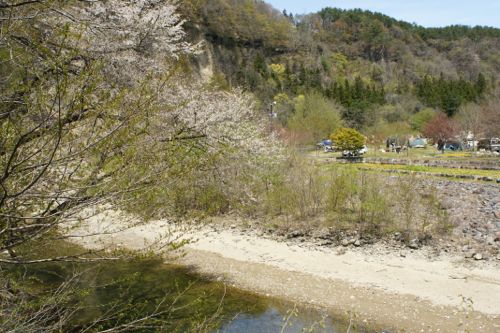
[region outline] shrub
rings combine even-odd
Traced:
[[[394,185],[393,197],[397,205],[395,209],[399,223],[398,222],[397,228],[402,234],[405,241],[409,241],[414,238],[425,239],[434,234],[443,234],[449,232],[451,225],[450,225],[446,211],[442,209],[434,189],[425,189],[425,191],[419,186],[419,182],[416,175],[407,175],[399,177]]]
[[[344,150],[355,151],[363,148],[365,144],[366,140],[364,136],[356,130],[351,128],[341,128],[331,135],[331,139],[340,150]]]
[[[423,130],[427,124],[428,123],[433,119],[436,114],[436,111],[432,109],[428,108],[426,108],[413,115],[410,120],[410,123],[413,130],[419,131]]]
[[[385,188],[380,179],[375,175],[357,171],[351,168],[337,168],[333,173],[329,187],[326,211],[330,219],[337,221],[336,226],[342,229],[355,229],[363,234],[368,234],[380,236],[392,230],[392,213],[389,206],[388,198],[388,193]]]
[[[274,216],[281,215],[291,218],[304,218],[316,216],[324,211],[326,187],[325,175],[321,173],[319,169],[303,161],[294,159],[293,161],[289,161],[284,165],[281,173],[274,176],[271,180],[265,194],[265,198],[263,203],[266,213]]]
[[[295,133],[309,133],[309,142],[316,142],[325,138],[342,125],[341,115],[341,107],[334,102],[325,98],[319,94],[314,93],[303,96],[299,96],[295,101],[294,115],[288,120],[287,124],[290,130]]]

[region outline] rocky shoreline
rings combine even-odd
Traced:
[[[177,263],[191,267],[198,272],[242,289],[307,305],[322,307],[338,316],[349,311],[356,314],[362,323],[382,329],[389,327],[392,332],[457,332],[460,328],[475,332],[496,333],[500,328],[500,300],[497,296],[500,292],[500,261],[488,254],[494,249],[498,254],[498,239],[489,246],[488,239],[497,229],[498,188],[483,184],[461,184],[427,180],[421,186],[435,186],[452,204],[461,199],[462,204],[445,207],[452,218],[457,218],[455,232],[447,239],[418,240],[414,242],[402,242],[396,233],[385,239],[375,240],[362,237],[353,232],[336,231],[332,229],[300,230],[268,230],[261,224],[227,216],[208,223],[194,223],[194,227],[178,231],[170,221],[156,221],[118,230],[121,219],[120,213],[92,217],[84,228],[72,230],[74,241],[88,248],[97,249],[123,248],[148,251],[165,248],[169,243],[156,243],[165,234],[165,241],[187,242],[177,257]],[[469,259],[469,252],[475,253]],[[477,202],[486,203],[477,206]]]
[[[467,328],[471,332],[498,332],[500,328],[500,300],[497,296],[500,292],[500,237],[500,187],[495,184],[459,182],[438,179],[422,178],[419,184],[422,191],[435,190],[442,209],[446,211],[453,225],[453,232],[446,237],[439,238],[404,240],[398,232],[381,239],[360,235],[355,231],[344,231],[331,228],[308,228],[306,224],[292,224],[293,228],[271,228],[262,221],[245,219],[237,216],[216,217],[211,222],[194,221],[187,229],[175,230],[175,224],[165,220],[142,224],[116,231],[122,220],[120,213],[92,217],[82,229],[71,231],[82,236],[73,238],[78,244],[95,249],[124,248],[134,250],[164,249],[169,243],[159,243],[156,248],[150,247],[167,234],[165,241],[187,242],[176,259],[178,263],[242,289],[307,305],[323,307],[338,316],[350,310],[371,327],[391,328],[391,332],[456,332]]]
[[[409,250],[418,250],[424,247],[432,250],[435,255],[444,254],[452,254],[462,256],[464,260],[481,261],[500,261],[500,186],[492,184],[454,181],[425,178],[420,178],[419,189],[423,191],[435,188],[442,209],[446,211],[453,227],[451,235],[444,237],[405,240],[398,231],[384,238],[378,239],[368,235],[360,235],[354,230],[339,230],[333,227],[323,227],[317,228],[311,227],[307,224],[294,224],[277,228],[267,227],[265,221],[248,221],[236,216],[228,216],[221,218],[215,218],[211,226],[215,230],[239,229],[242,233],[296,244],[309,243],[319,247],[369,247],[375,243],[397,252]]]

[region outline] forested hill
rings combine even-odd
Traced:
[[[426,108],[443,111],[450,117],[458,113],[461,106],[471,102],[479,103],[496,90],[496,82],[500,69],[500,28],[453,26],[441,28],[427,28],[394,19],[385,15],[362,10],[346,10],[326,8],[317,13],[299,16],[276,10],[261,0],[184,0],[182,10],[187,20],[186,25],[194,39],[203,39],[206,43],[206,59],[200,58],[199,65],[214,72],[219,84],[242,87],[253,92],[264,102],[275,100],[283,105],[283,123],[294,113],[293,99],[300,95],[315,93],[342,106],[343,120],[356,128],[365,128],[381,122],[410,122],[412,115]]]

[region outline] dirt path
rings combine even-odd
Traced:
[[[496,262],[467,267],[458,258],[448,257],[429,259],[425,251],[407,252],[403,258],[399,252],[385,253],[383,249],[352,249],[347,251],[343,248],[316,248],[309,244],[289,244],[234,231],[214,231],[206,229],[192,232],[187,237],[198,240],[185,247],[186,255],[178,261],[182,264],[192,266],[199,272],[217,276],[243,289],[312,305],[326,307],[339,316],[351,310],[371,327],[387,327],[404,332],[463,332],[462,321],[469,332],[500,332],[500,269]],[[134,249],[140,249],[168,230],[168,223],[159,221],[146,226],[136,227],[116,234],[82,238],[78,242],[89,247],[96,247],[112,244]],[[84,230],[79,230],[80,234],[108,231],[114,225],[108,218],[106,223],[96,222]],[[463,298],[472,299],[474,311],[468,314],[462,308]]]

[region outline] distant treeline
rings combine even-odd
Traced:
[[[331,98],[337,101],[344,106],[349,107],[356,106],[360,106],[363,104],[385,104],[385,91],[383,87],[378,87],[375,85],[365,83],[360,77],[356,77],[355,81],[351,84],[347,79],[343,82],[334,82],[329,89],[326,90],[326,95]]]
[[[325,8],[318,13],[326,23],[330,23],[341,20],[350,25],[356,25],[366,21],[371,21],[376,20],[383,23],[387,27],[397,26],[417,34],[425,40],[430,39],[437,39],[456,40],[466,37],[475,40],[487,37],[491,37],[496,38],[500,37],[500,29],[486,26],[479,26],[453,25],[445,27],[431,28],[427,28],[416,24],[394,19],[381,13],[359,9],[345,10],[337,8]]]
[[[479,74],[476,81],[467,81],[462,78],[458,80],[446,80],[442,74],[439,78],[437,78],[426,76],[416,85],[416,94],[426,105],[443,110],[448,116],[453,116],[464,102],[477,102],[487,90],[488,86],[485,76],[483,74]]]

